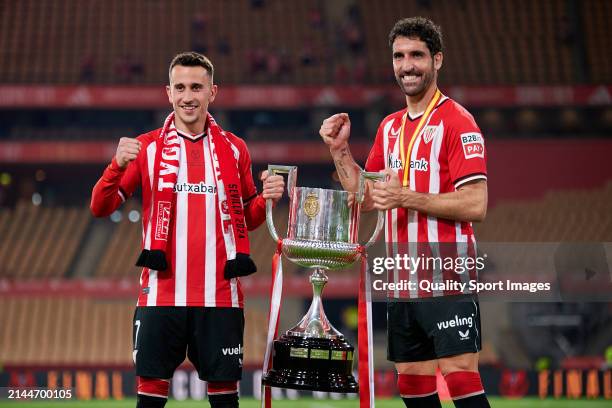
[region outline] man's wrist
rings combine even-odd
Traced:
[[[127,165],[123,167],[120,166],[116,159],[116,157],[113,157],[109,167],[114,171],[121,172],[125,171],[127,167]]]
[[[401,194],[401,206],[408,209],[414,210],[418,210],[418,208],[421,208],[421,205],[426,195],[424,194],[417,193],[411,190],[410,187],[403,187]]]
[[[340,157],[341,157],[347,154],[350,154],[350,150],[348,144],[345,144],[340,147],[338,147],[334,148],[330,147],[330,152],[333,158]]]

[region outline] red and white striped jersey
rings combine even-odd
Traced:
[[[486,156],[483,137],[471,114],[459,104],[443,96],[414,142],[409,167],[409,187],[416,192],[438,194],[456,191],[464,182],[480,179],[486,180]],[[476,243],[471,223],[443,219],[403,208],[399,208],[386,211],[385,235],[388,257],[407,254],[411,257],[426,257],[457,258],[475,257]],[[380,125],[366,164],[366,171],[378,171],[390,169],[398,173],[401,181],[403,177],[403,166],[399,140],[404,109],[387,116]],[[475,267],[461,274],[441,267],[433,261],[426,267],[419,267],[414,274],[407,270],[395,268],[388,279],[395,282],[413,281],[412,290],[395,290],[389,296],[397,298],[415,298],[456,294],[454,290],[438,290],[428,291],[421,289],[419,282],[425,280],[436,283],[452,280],[464,282],[477,278]],[[414,117],[407,115],[405,127],[405,149],[422,115]]]
[[[217,307],[243,307],[243,296],[239,279],[225,280],[224,269],[227,258],[219,210],[216,180],[210,153],[209,138],[204,134],[193,136],[179,133],[181,144],[180,162],[177,181],[174,190],[176,197],[175,213],[169,226],[169,235],[166,254],[169,265],[167,271],[154,271],[144,267],[140,280],[141,287],[137,306],[194,306]],[[142,149],[136,160],[130,163],[125,171],[120,170],[114,159],[94,188],[91,207],[95,215],[108,215],[132,194],[139,185],[142,189],[143,207],[143,227],[150,214],[156,142],[160,129],[138,136]],[[245,219],[250,231],[260,225],[265,218],[265,201],[258,195],[252,177],[250,156],[244,141],[231,133],[226,133],[238,162],[242,198],[245,208]]]

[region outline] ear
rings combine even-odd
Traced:
[[[210,93],[209,103],[211,103],[215,100],[218,90],[218,86],[214,84],[211,87],[210,91],[211,95]]]
[[[168,84],[166,87],[166,91],[167,93],[168,99],[171,105],[173,103],[171,93],[171,88]]]
[[[443,63],[443,54],[442,52],[438,52],[438,53],[434,55],[434,66],[435,70],[439,70],[442,67]]]

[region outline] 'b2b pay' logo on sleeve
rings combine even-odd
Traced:
[[[484,158],[484,139],[480,133],[464,133],[460,135],[460,136],[464,154],[465,158],[468,159],[477,157]]]

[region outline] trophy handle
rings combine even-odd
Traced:
[[[363,202],[365,195],[365,180],[380,181],[384,181],[386,178],[386,174],[377,172],[371,172],[361,171],[360,175],[359,190],[357,194],[356,198],[359,203]],[[376,226],[371,236],[364,246],[367,248],[371,246],[377,240],[380,233],[384,225],[384,212],[379,210],[378,213]]]
[[[272,165],[268,165],[268,172],[273,175],[282,174],[287,174],[287,191],[290,198],[296,183],[297,173],[297,166]],[[279,237],[273,222],[272,209],[273,204],[271,199],[266,199],[266,220],[267,226],[272,237],[274,241],[278,241]]]

